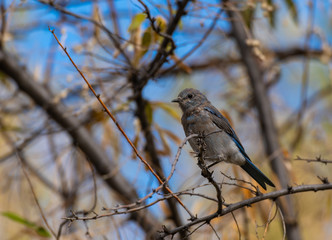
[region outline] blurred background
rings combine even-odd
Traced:
[[[179,195],[186,207],[199,218],[216,212],[215,191],[202,176],[189,144],[184,145],[173,172],[172,168],[178,148],[185,137],[180,121],[181,113],[178,105],[170,102],[186,87],[198,88],[228,118],[252,160],[278,187],[269,191],[304,184],[321,184],[320,178],[331,178],[332,164],[323,164],[316,160],[332,160],[332,86],[331,76],[332,6],[330,0],[251,0],[247,1],[99,0],[38,0],[34,1],[2,0],[0,4],[1,11],[0,56],[0,223],[1,239],[109,239],[150,239],[164,225],[170,229],[188,222],[189,215],[174,199],[166,198],[168,192],[164,190],[154,191],[160,184],[137,156],[57,43],[49,27],[58,38],[140,153],[163,179],[172,174],[168,182],[170,189]],[[188,239],[283,239],[284,235],[289,239],[330,239],[332,235],[332,191],[298,193],[277,203],[267,200],[216,219],[205,225],[191,227]],[[228,178],[224,174],[251,182],[242,169],[225,164],[219,164],[213,168],[215,180],[222,184],[222,195],[228,205],[254,196],[252,192],[238,186],[244,184]],[[132,207],[118,209],[125,213],[86,221],[67,221],[64,217],[100,216],[111,212],[120,205],[134,203],[148,194],[152,195],[135,206],[155,203],[137,212],[127,213]],[[187,234],[175,234],[175,239],[183,239]]]

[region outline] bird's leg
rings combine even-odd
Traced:
[[[193,152],[189,152],[195,156],[193,157],[198,157],[200,153],[197,151],[191,151]]]
[[[206,167],[208,168],[209,169],[215,165],[221,162],[222,161],[216,161],[218,162],[214,162]]]
[[[217,164],[221,162],[225,161],[225,160],[224,156],[218,155],[215,156],[205,157],[206,160],[213,161],[213,163],[212,163],[206,167],[208,168],[208,169]]]

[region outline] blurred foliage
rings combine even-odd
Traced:
[[[95,211],[102,214],[102,209],[119,204],[122,198],[104,184],[103,180],[121,173],[136,189],[139,196],[143,197],[158,185],[127,144],[117,130],[58,47],[46,26],[53,28],[75,61],[98,92],[136,147],[149,160],[145,132],[137,118],[133,83],[128,80],[134,73],[147,71],[164,37],[154,31],[146,14],[139,2],[125,1],[76,1],[53,1],[69,11],[101,23],[112,32],[131,61],[130,65],[104,31],[92,23],[60,12],[49,6],[36,1],[4,1],[6,24],[2,41],[6,50],[17,57],[21,66],[33,73],[34,81],[42,83],[53,98],[54,103],[66,105],[64,114],[75,118],[76,122],[89,130],[90,137],[100,144],[117,166],[108,176],[97,176],[97,206]],[[332,138],[331,63],[331,12],[322,10],[331,9],[329,1],[316,1],[315,5],[299,1],[250,0],[242,2],[239,8],[252,39],[246,43],[255,50],[265,70],[264,75],[272,104],[286,166],[291,176],[293,185],[321,183],[317,176],[331,177],[332,166],[293,160],[297,155],[310,158],[320,155],[327,159],[332,159],[332,151],[330,144]],[[268,159],[264,155],[264,144],[261,139],[254,102],[248,80],[231,33],[227,17],[222,14],[208,37],[203,39],[204,34],[208,31],[219,6],[219,1],[191,1],[173,36],[176,48],[156,76],[149,80],[143,91],[143,97],[146,102],[145,109],[137,109],[145,114],[150,127],[164,174],[168,176],[178,147],[185,137],[180,123],[180,109],[174,104],[170,103],[185,86],[199,88],[231,122],[251,158],[275,182],[279,181],[270,168]],[[0,171],[2,178],[0,185],[0,231],[5,239],[33,239],[37,237],[50,237],[37,209],[32,207],[31,194],[21,170],[23,166],[29,172],[39,200],[53,229],[57,229],[65,217],[73,210],[89,209],[93,202],[94,194],[93,175],[86,158],[64,131],[25,95],[21,93],[13,81],[0,72],[0,121],[1,125],[0,146]],[[243,237],[247,239],[282,239],[281,217],[273,202],[265,201],[234,213],[236,221],[230,214],[212,221],[211,225],[225,239],[238,239],[238,226]],[[202,216],[216,211],[216,203],[200,196],[215,197],[214,189],[201,176],[188,143],[183,149],[175,172],[168,184],[176,192],[185,191],[181,198],[192,212]],[[329,239],[331,232],[328,227],[332,222],[332,192],[319,192],[294,195],[303,239]],[[76,222],[63,229],[63,239],[82,239],[87,232],[94,238],[123,239],[144,239],[144,234],[137,224],[128,223],[127,216],[116,216],[96,221]],[[252,193],[244,188],[234,187],[234,183],[244,187],[249,185],[229,179],[219,172],[254,183],[240,168],[219,163],[214,169],[215,179],[224,184],[222,190],[226,203],[231,203],[252,197]],[[164,34],[177,9],[176,1],[170,1],[170,6],[159,1],[144,1],[150,9],[155,26]],[[308,102],[301,120],[297,118],[301,104],[301,92],[304,70],[304,61],[309,61],[307,100],[317,93],[315,101]],[[162,201],[149,209],[165,226],[173,226],[169,219],[170,213],[166,203]],[[200,228],[192,235],[192,239],[214,239],[216,233],[207,225]],[[308,13],[313,10],[319,13],[314,21],[313,37],[309,39],[308,49],[303,49],[308,30]],[[304,132],[295,148],[291,147],[297,134],[299,124]],[[16,150],[23,151],[25,166],[17,157]],[[185,59],[182,58],[198,45],[197,49]],[[276,215],[266,231],[266,222]],[[147,203],[160,196],[154,195]],[[188,218],[180,211],[184,220]],[[276,69],[277,74],[269,74]]]
[[[23,225],[35,231],[36,234],[42,237],[48,238],[51,237],[50,233],[42,226],[38,226],[38,225],[24,218],[23,218],[12,212],[1,212],[2,216],[6,217],[11,220],[18,223]]]

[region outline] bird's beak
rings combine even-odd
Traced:
[[[172,100],[171,102],[174,102],[179,103],[180,102],[180,98],[179,97],[177,98]]]

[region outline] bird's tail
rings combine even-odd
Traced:
[[[241,166],[252,178],[254,178],[257,183],[259,183],[266,191],[266,187],[265,183],[273,187],[275,187],[275,186],[270,179],[265,176],[250,160],[247,160],[245,164]]]

